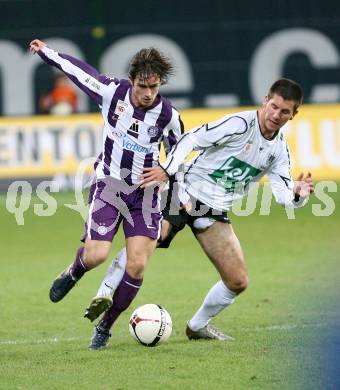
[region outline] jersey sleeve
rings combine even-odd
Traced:
[[[294,182],[291,176],[290,169],[290,155],[289,150],[287,145],[285,145],[285,149],[273,164],[272,168],[268,171],[268,177],[271,183],[272,191],[276,201],[283,206],[290,208],[298,208],[304,206],[306,203],[308,198],[301,198],[297,199],[294,192]]]
[[[200,150],[215,146],[218,146],[227,143],[246,132],[248,128],[246,120],[239,116],[228,116],[216,121],[210,122],[192,130],[182,136],[178,142],[169,154],[165,162],[161,166],[170,176],[177,172],[179,167],[184,161],[187,156],[194,150]]]
[[[172,116],[171,120],[167,126],[165,127],[164,132],[163,142],[166,155],[168,155],[174,146],[178,141],[180,138],[184,133],[184,126],[179,114],[176,110],[172,108]]]
[[[172,109],[173,112],[172,119],[167,127],[165,128],[163,142],[166,155],[168,156],[172,149],[176,144],[180,138],[184,133],[184,126],[179,114],[176,110]],[[169,183],[169,190],[172,197],[176,195],[179,204],[185,204],[189,202],[189,197],[186,191],[184,181],[184,164],[179,164],[178,171],[174,175],[170,176]],[[174,190],[176,181],[178,186],[176,191]]]
[[[83,91],[98,104],[101,105],[105,93],[109,84],[113,83],[118,84],[118,79],[114,78],[110,78],[104,75],[101,75],[95,68],[88,64],[67,54],[61,54],[46,46],[44,48],[38,51],[38,55],[42,58],[43,61],[50,65],[54,66],[60,70]]]

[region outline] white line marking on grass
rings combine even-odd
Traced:
[[[278,325],[264,326],[262,327],[258,326],[251,328],[240,328],[241,331],[253,331],[257,332],[262,331],[289,331],[294,329],[313,328],[317,328],[331,326],[339,325],[340,320],[338,321],[331,321],[325,322],[298,324],[284,324]]]
[[[36,340],[21,339],[17,340],[0,340],[0,345],[13,345],[32,344],[50,344],[64,342],[82,341],[88,339],[86,339],[82,337],[77,337],[61,338],[55,337],[53,338],[42,339]]]
[[[340,320],[338,321],[333,321],[313,323],[299,324],[285,324],[266,326],[258,326],[250,328],[249,327],[239,328],[240,331],[247,332],[261,332],[266,331],[270,332],[275,331],[288,331],[296,329],[311,328],[318,328],[323,327],[334,326],[339,325]],[[72,337],[66,338],[58,337],[49,338],[36,340],[21,339],[17,340],[0,340],[0,345],[18,345],[41,344],[52,344],[65,342],[84,341],[88,340],[88,338],[80,337]]]

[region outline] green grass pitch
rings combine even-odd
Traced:
[[[141,292],[128,310],[122,315],[114,326],[109,347],[106,351],[93,352],[86,349],[94,327],[83,317],[83,311],[95,293],[107,264],[87,274],[64,300],[56,304],[49,302],[48,293],[51,282],[73,259],[83,227],[83,222],[78,213],[62,205],[73,202],[73,194],[53,194],[60,204],[55,215],[48,217],[35,216],[33,205],[42,201],[32,197],[30,209],[24,215],[25,225],[18,226],[13,215],[5,209],[5,196],[0,197],[0,231],[1,253],[0,290],[0,389],[203,389],[336,389],[340,382],[335,378],[340,372],[334,365],[333,349],[340,322],[340,241],[339,237],[340,219],[339,209],[340,192],[330,194],[336,205],[333,215],[326,217],[315,217],[312,211],[312,203],[323,204],[314,197],[305,208],[295,211],[296,219],[288,219],[283,208],[273,205],[269,216],[259,216],[259,208],[248,217],[230,216],[245,253],[250,279],[249,289],[237,299],[236,303],[214,319],[213,324],[236,338],[232,343],[188,341],[184,333],[186,322],[196,310],[210,286],[218,280],[217,274],[187,229],[181,233],[168,250],[157,250],[150,261]],[[128,331],[128,319],[134,308],[145,303],[159,303],[169,311],[173,320],[173,333],[168,343],[154,348],[143,347],[133,340]],[[112,255],[122,247],[123,239],[120,233],[114,242]]]

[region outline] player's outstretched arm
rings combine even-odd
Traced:
[[[50,48],[42,41],[35,39],[30,44],[30,49],[33,54],[37,53],[46,64],[57,68],[61,71],[74,83],[98,104],[102,104],[102,100],[105,92],[109,87],[111,83],[118,84],[118,79],[113,79],[99,73],[95,68],[88,64],[67,54],[58,53],[58,52]]]
[[[35,54],[40,50],[46,46],[46,44],[42,41],[38,39],[33,39],[35,40],[31,41],[29,47],[30,47],[30,51],[34,54]]]

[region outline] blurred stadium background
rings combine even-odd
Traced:
[[[259,104],[273,80],[282,76],[298,80],[304,88],[306,105],[291,129],[287,131],[296,170],[312,170],[317,178],[338,179],[340,174],[340,123],[339,119],[340,85],[340,11],[335,10],[333,1],[306,1],[296,2],[290,0],[273,4],[266,1],[255,2],[217,1],[177,1],[161,4],[152,0],[145,3],[134,1],[122,4],[101,0],[87,2],[76,0],[71,5],[66,1],[50,1],[47,8],[45,1],[1,1],[0,28],[0,149],[0,180],[4,190],[13,178],[39,178],[73,173],[80,159],[96,155],[101,124],[99,114],[92,117],[37,118],[39,98],[53,87],[54,71],[28,52],[28,45],[31,39],[39,37],[59,51],[69,53],[86,61],[106,74],[125,77],[130,57],[141,47],[153,45],[158,47],[173,59],[177,73],[163,91],[181,111],[187,128],[217,117],[239,106]],[[79,113],[98,113],[98,108],[83,94],[79,93]],[[225,109],[216,113],[210,109],[221,107]],[[204,110],[189,111],[198,107]]]
[[[287,322],[297,326],[298,332],[289,339],[282,329],[278,336],[259,333],[243,338],[241,352],[234,345],[228,367],[242,375],[247,354],[251,355],[250,367],[256,366],[262,378],[256,386],[256,375],[247,367],[247,379],[234,379],[230,388],[240,389],[259,388],[292,388],[287,381],[293,370],[297,379],[305,369],[306,388],[295,379],[295,388],[340,389],[339,369],[339,314],[335,309],[338,305],[339,247],[337,235],[339,230],[339,196],[335,194],[340,176],[340,8],[335,1],[325,0],[247,1],[195,0],[163,2],[153,0],[121,2],[104,0],[86,1],[1,0],[0,6],[0,168],[1,209],[2,285],[8,286],[0,294],[0,315],[4,326],[0,333],[0,347],[3,351],[4,376],[0,378],[0,388],[65,388],[82,383],[83,388],[97,388],[91,381],[99,368],[87,362],[89,382],[57,375],[53,370],[56,365],[59,373],[64,370],[64,358],[70,368],[80,356],[79,373],[89,356],[83,350],[90,332],[70,316],[85,304],[94,291],[103,269],[94,274],[65,312],[60,323],[55,324],[55,309],[46,301],[41,304],[39,297],[46,294],[50,280],[64,266],[82,227],[82,221],[61,207],[51,221],[33,215],[33,201],[42,202],[35,197],[32,202],[25,227],[18,227],[14,218],[6,209],[6,193],[10,185],[20,179],[37,185],[44,179],[54,178],[60,190],[70,190],[80,162],[96,155],[101,143],[101,118],[97,107],[80,92],[78,114],[64,116],[39,115],[39,98],[52,88],[54,71],[28,52],[28,44],[34,38],[40,38],[57,50],[79,57],[106,74],[125,78],[130,57],[141,47],[154,45],[173,59],[177,73],[163,91],[180,111],[187,129],[234,111],[259,104],[274,79],[287,76],[300,82],[305,92],[305,103],[296,119],[287,125],[286,133],[292,154],[294,173],[312,171],[317,181],[331,181],[335,208],[329,218],[313,218],[310,206],[300,213],[300,220],[293,225],[277,208],[270,220],[253,216],[236,222],[249,259],[251,277],[262,282],[248,294],[235,311],[236,323],[230,327],[237,335],[238,319],[242,318],[241,330]],[[216,383],[213,388],[228,388],[215,367],[203,362],[199,371],[193,369],[188,377],[188,366],[193,362],[189,359],[177,379],[176,386],[186,377],[185,388],[210,388],[201,384],[210,376]],[[195,265],[196,257],[204,257],[183,235],[181,251],[168,252],[166,256],[180,267],[182,258],[188,256],[186,276]],[[41,345],[37,353],[35,341],[51,335],[80,338],[57,347]],[[321,337],[313,348],[314,337],[319,337],[324,328],[309,331],[319,314],[325,322],[332,317],[332,328],[325,343]],[[201,271],[198,266],[192,284],[199,283],[196,305],[207,288],[205,274],[211,272],[209,282],[215,279],[212,268]],[[168,350],[173,359],[184,356],[188,351],[180,349],[182,338]],[[12,387],[8,378],[22,368],[22,364],[28,369],[27,379],[17,379]],[[283,300],[268,309],[267,285]],[[269,231],[275,232],[271,246],[263,257],[263,242]],[[54,194],[61,205],[73,202],[73,194]],[[208,351],[201,346],[202,353],[218,354],[220,364],[226,355],[217,347]],[[280,361],[287,341],[291,361],[285,365]],[[12,279],[16,264],[20,265],[18,280],[22,289],[21,293]],[[130,356],[137,360],[133,347],[121,362],[128,365]],[[27,312],[25,327],[17,326],[17,318]],[[146,282],[145,297],[151,300],[155,293]],[[178,322],[184,321],[183,307],[174,305],[179,314]],[[189,306],[180,290],[176,296],[181,304]],[[151,267],[149,277],[157,285],[156,270]],[[168,294],[162,293],[162,301],[172,309]],[[167,349],[159,351],[160,361],[167,361]],[[71,349],[74,362],[62,354]],[[38,367],[40,383],[35,386],[35,371]],[[161,388],[162,381],[155,384],[140,388]],[[196,348],[190,345],[191,357],[196,359]],[[40,365],[47,355],[50,366]],[[331,374],[323,370],[329,360]],[[20,346],[21,338],[33,344]],[[315,305],[309,317],[308,304]],[[182,286],[192,292],[183,278]],[[308,332],[312,333],[307,341],[302,338]],[[11,349],[11,340],[20,342]],[[181,285],[175,277],[172,286]],[[118,332],[125,342],[125,331]],[[321,308],[329,302],[329,311]],[[271,346],[277,353],[270,355]],[[154,373],[160,368],[155,362]],[[53,378],[47,387],[48,376]],[[35,317],[35,311],[44,321]],[[36,356],[30,367],[30,358]],[[169,276],[174,268],[169,266]],[[119,345],[124,351],[125,343]]]

